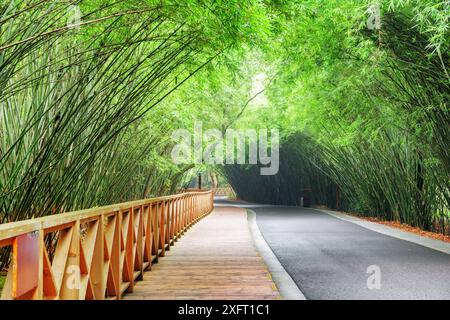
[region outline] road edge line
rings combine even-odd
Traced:
[[[281,296],[285,300],[307,300],[307,299],[281,264],[262,235],[256,221],[256,213],[252,210],[247,208],[246,210],[248,223],[253,242],[257,250],[261,255],[273,279]]]
[[[358,218],[341,212],[315,208],[310,208],[335,217],[341,220],[349,222],[360,226],[370,230],[376,232],[396,238],[402,240],[414,243],[443,253],[450,254],[450,244],[442,241],[429,238],[425,237],[384,225]]]

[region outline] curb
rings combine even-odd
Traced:
[[[291,277],[286,271],[270,248],[269,246],[263,237],[256,222],[256,213],[248,208],[247,211],[247,219],[249,224],[249,228],[256,248],[259,252],[268,268],[273,280],[275,283],[282,298],[286,300],[306,300],[306,298],[295,283]]]
[[[310,208],[335,217],[341,220],[356,224],[367,229],[386,235],[399,239],[407,241],[448,254],[450,254],[450,244],[442,241],[429,238],[417,235],[413,233],[407,232],[391,227],[362,219],[340,212],[314,208]]]

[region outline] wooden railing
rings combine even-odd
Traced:
[[[231,186],[227,186],[225,187],[221,187],[213,188],[211,189],[215,196],[230,196],[234,197],[235,195],[235,193]],[[190,188],[186,189],[179,189],[175,191],[178,193],[193,192],[204,191],[204,189],[193,188]]]
[[[0,225],[0,247],[12,246],[12,257],[1,297],[3,299],[120,299],[125,292],[132,292],[136,281],[142,280],[143,271],[150,270],[152,266],[188,228],[213,209],[213,193],[208,191],[186,193],[95,208]]]
[[[229,186],[225,187],[223,187],[215,188],[213,189],[214,195],[219,196],[234,196],[235,194],[233,189]]]

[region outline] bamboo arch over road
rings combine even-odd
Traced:
[[[153,263],[165,255],[165,251],[193,224],[213,210],[213,193],[209,191],[195,191],[170,196],[136,201],[67,213],[0,225],[0,247],[12,246],[13,256],[1,297],[3,299],[120,299],[125,292],[132,292],[136,281],[142,280],[144,271],[151,269]]]

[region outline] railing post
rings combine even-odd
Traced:
[[[171,201],[171,241],[170,241],[172,246],[174,241],[175,240],[176,228],[176,201],[177,200],[173,199]]]
[[[179,200],[180,199],[176,198],[174,200],[174,241],[176,241],[178,240],[179,222],[179,207]]]
[[[186,229],[187,225],[187,198],[188,197],[184,196],[182,198],[182,233],[184,233]]]
[[[170,250],[170,246],[171,230],[171,200],[166,200],[164,201],[165,207],[165,211],[166,227],[166,231],[165,244],[166,250]]]
[[[51,268],[55,281],[54,283],[56,287],[56,297],[62,300],[71,299],[80,299],[80,292],[79,294],[80,287],[80,224],[78,219],[72,226],[59,231],[58,239],[57,241]]]
[[[125,244],[125,258],[128,263],[125,263],[125,259],[122,263],[124,269],[125,267],[124,279],[124,283],[129,282],[127,289],[125,291],[129,293],[133,292],[134,282],[134,234],[134,208],[132,207],[127,209],[127,219],[125,220],[124,231],[126,231],[124,240]]]
[[[143,227],[144,237],[143,242],[144,240],[143,257],[143,264],[144,262],[148,263],[147,267],[142,269],[147,270],[151,270],[152,260],[152,245],[153,239],[152,228],[151,205],[150,203],[149,205],[143,206]]]
[[[152,249],[152,253],[155,257],[155,262],[157,262],[159,257],[159,252],[160,234],[159,227],[160,225],[158,211],[158,203],[155,203],[151,205],[151,210],[152,224],[153,242]]]
[[[165,204],[163,199],[159,204],[159,208],[160,208],[159,212],[160,218],[160,248],[161,250],[160,257],[164,257],[165,255],[165,246],[166,230],[165,226],[166,222],[165,211]]]
[[[194,221],[195,215],[195,207],[194,196],[191,195],[191,216],[190,223],[191,225]]]
[[[103,276],[105,259],[104,258],[104,231],[103,216],[99,216],[97,221],[95,222],[96,234],[94,242],[93,256],[90,268],[90,277],[91,283],[93,287],[93,298],[97,300],[103,300],[105,293],[105,280]]]
[[[124,217],[123,210],[119,210],[118,217],[118,229],[119,227],[118,234],[118,240],[117,238],[118,244],[118,257],[117,280],[118,280],[117,285],[118,294],[117,299],[121,299],[122,294],[123,266],[124,248],[122,248],[122,240],[126,241],[126,239],[123,239],[123,225]]]
[[[144,217],[143,210],[145,206],[141,205],[137,207],[138,211],[136,215],[137,221],[134,222],[134,226],[137,230],[136,235],[136,248],[135,253],[136,257],[133,262],[134,266],[134,270],[141,272],[137,279],[142,280],[144,269],[144,233]],[[137,266],[134,264],[137,262]]]
[[[38,237],[39,245],[38,247],[39,253],[38,252],[39,257],[38,278],[38,285],[34,299],[39,300],[45,299],[44,298],[43,284],[44,270],[43,266],[44,262],[44,250],[46,250],[44,240],[44,230],[40,228]]]
[[[173,237],[172,233],[173,225],[173,200],[169,199],[168,201],[167,199],[167,208],[166,212],[167,218],[167,222],[166,229],[167,227],[166,246],[166,250],[170,252],[170,248]]]

